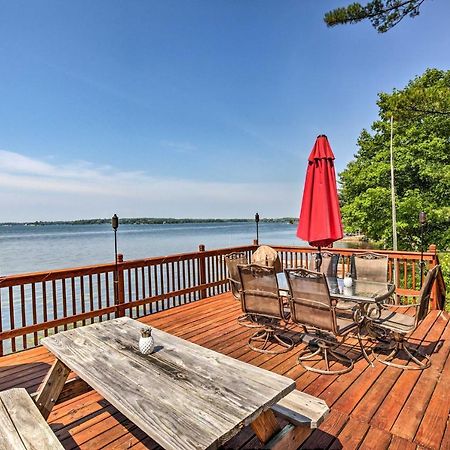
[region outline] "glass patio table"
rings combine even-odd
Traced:
[[[395,285],[391,283],[385,282],[386,283],[364,280],[352,279],[352,287],[344,287],[344,279],[336,277],[326,277],[330,293],[331,296],[339,300],[354,302],[360,304],[370,304],[379,303],[390,297],[395,291]]]
[[[365,305],[372,305],[380,303],[394,294],[395,290],[395,285],[387,282],[386,283],[353,279],[351,287],[345,287],[343,279],[338,277],[326,277],[331,297],[337,300],[356,303],[362,306]],[[285,293],[289,291],[286,277],[284,273],[278,273],[277,276],[280,292]]]

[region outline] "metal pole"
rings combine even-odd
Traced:
[[[258,212],[255,214],[256,232],[256,245],[259,245],[259,222],[260,218]]]
[[[116,270],[117,272],[118,255],[117,238],[117,230],[114,230],[115,249],[115,262]]]
[[[393,116],[391,116],[390,123],[391,123],[390,140],[390,160],[391,182],[391,194],[392,216],[393,244],[393,250],[396,251],[398,250],[397,241],[397,234],[396,211],[395,192],[394,169],[393,144]],[[397,287],[397,258],[394,258],[394,273],[393,275],[394,283]]]
[[[422,288],[423,279],[424,265],[423,255],[424,251],[424,230],[426,223],[427,220],[426,213],[422,211],[422,212],[419,213],[419,222],[421,229],[420,244],[421,248],[420,267],[420,288]]]
[[[423,257],[423,250],[424,252],[423,245],[423,241],[424,227],[425,226],[421,225],[421,248],[420,267],[420,288],[422,288],[423,276],[423,268],[424,264]]]
[[[117,305],[118,301],[118,256],[117,235],[117,231],[119,224],[119,220],[118,215],[114,214],[111,220],[111,224],[114,231],[114,244],[115,258],[114,283],[114,304]]]
[[[321,246],[318,246],[318,251],[316,261],[316,271],[319,272],[320,272],[321,267],[322,263]]]

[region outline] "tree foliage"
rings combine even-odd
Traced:
[[[342,24],[355,23],[365,20],[370,20],[373,26],[378,32],[383,33],[387,31],[399,23],[404,17],[408,16],[413,18],[419,15],[420,11],[420,7],[425,0],[374,0],[369,2],[364,6],[357,2],[353,3],[346,7],[341,7],[328,12],[324,15],[324,22],[330,27]]]
[[[359,151],[340,175],[342,212],[346,232],[361,231],[373,240],[379,241],[386,247],[392,247],[391,197],[390,184],[390,116],[394,116],[394,137],[393,141],[396,193],[397,225],[399,248],[412,250],[420,248],[420,232],[417,215],[423,210],[429,218],[426,233],[426,244],[435,243],[441,249],[448,249],[450,245],[450,114],[417,112],[413,109],[405,109],[405,105],[414,105],[422,108],[443,110],[450,105],[450,72],[430,68],[421,76],[414,79],[402,90],[378,94],[379,119],[372,124],[372,134],[363,129],[358,140]]]

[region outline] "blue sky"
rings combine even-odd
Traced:
[[[336,157],[336,168],[341,171],[353,157],[359,132],[377,119],[376,93],[401,87],[428,67],[450,69],[449,1],[429,0],[423,4],[419,18],[406,19],[388,33],[380,35],[367,23],[327,29],[323,21],[324,12],[349,1],[185,0],[30,1],[0,0],[0,221],[60,219],[119,216],[222,217],[251,217],[257,209],[265,217],[298,216],[307,158],[317,134],[327,133]]]

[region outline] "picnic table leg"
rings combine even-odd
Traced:
[[[296,450],[306,439],[311,434],[312,430],[309,426],[296,426],[289,423],[282,430],[272,409],[262,413],[251,425],[253,430],[260,441],[264,444],[264,449],[279,450]]]
[[[53,407],[56,403],[71,370],[57,358],[56,360],[46,376],[38,393],[35,400],[38,408],[45,419],[47,419]]]
[[[313,430],[307,426],[296,426],[292,424],[288,424],[268,442],[264,445],[264,449],[277,450],[297,450],[300,446],[309,436]]]
[[[272,410],[269,409],[258,416],[251,424],[252,429],[260,441],[265,444],[267,442],[276,434],[281,430],[278,422]]]

